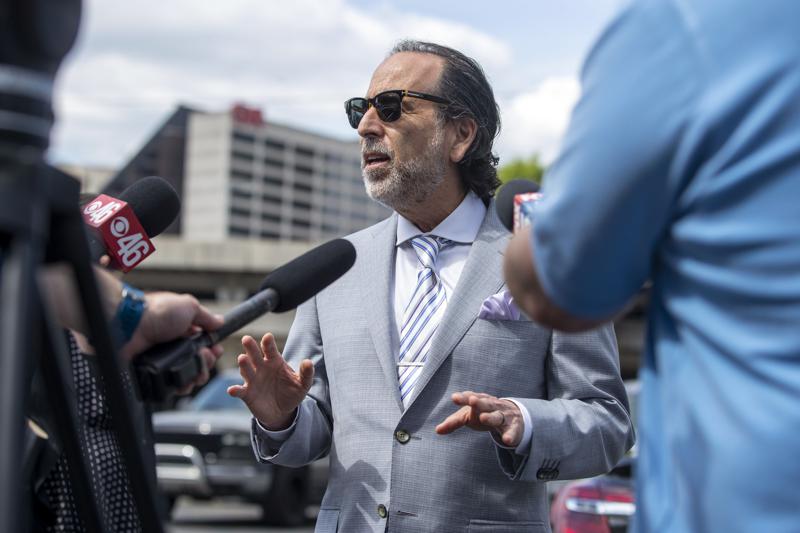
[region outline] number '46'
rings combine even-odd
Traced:
[[[119,239],[117,243],[120,247],[118,254],[121,258],[121,262],[127,267],[132,267],[142,260],[143,255],[145,255],[150,251],[150,247],[148,241],[144,240],[141,232],[136,234],[125,236]]]

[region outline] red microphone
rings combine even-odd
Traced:
[[[535,203],[539,201],[542,197],[542,193],[538,192],[528,192],[514,195],[513,220],[513,231],[515,232],[531,225],[533,218],[533,212]]]
[[[114,196],[102,194],[83,206],[82,213],[86,225],[91,229],[87,234],[93,261],[97,262],[105,254],[111,258],[111,267],[127,272],[139,264],[156,249],[150,239],[162,233],[177,217],[180,211],[180,200],[174,188],[162,178],[155,176],[150,176],[138,180],[124,190]]]
[[[515,232],[530,225],[533,219],[534,206],[542,197],[537,183],[527,180],[519,179],[510,181],[500,188],[495,201],[495,210],[500,220],[509,231]]]
[[[155,248],[135,214],[133,209],[127,202],[101,193],[99,196],[84,206],[82,213],[85,223],[92,228],[102,240],[106,253],[111,259],[111,266],[127,273],[134,268],[153,252]]]

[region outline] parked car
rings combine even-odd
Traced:
[[[631,473],[635,458],[626,457],[608,474],[584,480],[574,481],[563,486],[557,493],[551,505],[551,521],[553,533],[626,533],[632,516],[635,512],[634,484]]]
[[[635,488],[633,474],[636,464],[638,447],[634,446],[622,460],[607,474],[588,479],[562,483],[553,487],[553,496],[550,513],[550,519],[553,533],[626,533],[631,519],[635,512]],[[638,381],[626,382],[632,418],[635,424],[638,409],[639,385]]]
[[[319,505],[327,482],[327,459],[320,460],[307,467],[294,469],[259,463],[252,452],[250,437],[251,416],[243,402],[226,394],[227,387],[242,382],[237,370],[229,370],[219,374],[194,398],[178,410],[155,413],[153,419],[158,484],[168,498],[170,510],[177,497],[184,495],[205,499],[220,496],[234,496],[260,504],[263,509],[263,518],[266,523],[285,526],[298,525],[306,520],[305,512],[308,505]]]

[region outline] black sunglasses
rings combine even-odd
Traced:
[[[441,104],[450,105],[449,101],[441,97],[424,93],[406,90],[390,90],[379,93],[372,98],[355,97],[350,99],[345,102],[345,110],[350,124],[354,129],[358,127],[363,117],[371,106],[375,108],[379,118],[385,122],[391,122],[396,120],[401,116],[402,108],[401,104],[404,97],[411,97],[430,101]]]

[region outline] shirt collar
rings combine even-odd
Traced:
[[[456,209],[430,232],[424,233],[406,218],[398,214],[398,219],[396,245],[399,245],[418,235],[429,234],[448,239],[457,243],[470,244],[475,240],[486,213],[487,208],[481,199],[470,190]]]

